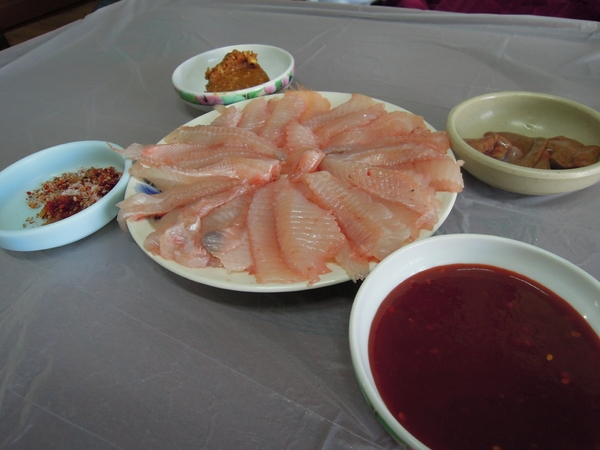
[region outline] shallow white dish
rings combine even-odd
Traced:
[[[393,289],[412,275],[437,266],[463,263],[483,264],[509,270],[520,274],[543,285],[568,302],[586,319],[596,333],[600,335],[600,282],[573,264],[547,251],[525,243],[495,236],[467,234],[437,236],[410,244],[396,251],[379,263],[367,277],[359,289],[352,307],[349,326],[349,339],[353,367],[361,390],[377,418],[388,432],[405,448],[416,450],[430,450],[404,429],[386,407],[376,387],[370,366],[368,346],[371,324],[382,302]]]
[[[112,150],[106,141],[78,141],[59,145],[39,151],[16,162],[0,172],[0,247],[11,250],[24,251],[32,251],[52,248],[72,243],[89,235],[101,228],[116,216],[118,209],[115,205],[122,200],[129,180],[129,169],[131,162]],[[112,166],[123,174],[116,186],[99,201],[73,216],[51,224],[42,226],[38,223],[24,225],[28,218],[35,216],[40,209],[31,209],[26,202],[27,192],[37,189],[45,182],[66,172],[75,172],[79,169],[93,167],[103,168]],[[119,148],[116,144],[109,144]]]
[[[280,48],[268,45],[254,44],[240,44],[211,50],[192,57],[180,64],[172,74],[172,83],[179,97],[189,105],[205,111],[211,110],[214,105],[227,105],[277,92],[286,87],[292,82],[295,69],[294,59],[290,53]],[[269,77],[269,81],[259,85],[229,92],[207,92],[205,74],[206,70],[215,66],[221,62],[226,54],[235,49],[242,51],[250,50],[257,54],[258,62]]]
[[[143,244],[146,238],[153,230],[148,219],[143,219],[136,221],[128,220],[128,228],[136,243],[155,261],[167,269],[183,277],[203,284],[225,289],[249,292],[286,292],[312,289],[337,284],[350,280],[347,274],[339,265],[332,263],[327,266],[332,270],[329,274],[322,275],[320,281],[308,286],[306,282],[283,284],[272,283],[266,284],[259,284],[253,275],[246,273],[230,273],[221,268],[189,268],[155,255],[145,250]],[[438,216],[439,220],[432,231],[422,231],[419,240],[429,237],[438,229],[448,216],[455,202],[457,193],[440,192],[436,195],[443,205]],[[125,192],[125,198],[143,190],[149,185],[132,176]],[[352,94],[323,92],[321,94],[328,98],[332,108],[348,100]],[[183,125],[190,126],[210,123],[221,114],[214,110]],[[383,102],[388,111],[405,110],[389,103]],[[249,101],[235,105],[241,108],[245,107]],[[449,148],[448,153],[454,157]]]

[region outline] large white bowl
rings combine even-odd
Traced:
[[[78,141],[59,145],[37,152],[14,163],[0,172],[0,247],[11,250],[24,251],[32,251],[53,248],[74,242],[91,234],[104,226],[116,216],[118,209],[115,205],[122,200],[130,177],[129,172],[131,162],[111,149],[110,145],[119,148],[119,146],[102,141]],[[54,223],[42,226],[24,227],[27,218],[35,216],[38,212],[28,207],[26,200],[28,191],[36,190],[45,182],[66,172],[75,172],[82,168],[96,167],[102,168],[111,166],[122,173],[122,177],[112,190],[96,203],[72,216]]]
[[[497,188],[517,193],[535,195],[560,193],[582,189],[600,181],[600,162],[587,167],[564,170],[546,170],[523,167],[497,160],[481,153],[466,143],[464,139],[483,137],[484,133],[489,131],[518,133],[530,137],[552,137],[561,135],[577,140],[586,145],[600,145],[600,112],[579,103],[559,97],[540,93],[511,91],[486,94],[471,98],[454,107],[448,116],[446,126],[452,148],[458,159],[465,161],[464,168],[477,178]]]
[[[179,65],[175,70],[172,76],[172,83],[177,93],[187,104],[206,111],[211,109],[215,105],[227,105],[277,92],[288,86],[293,80],[295,65],[293,56],[288,52],[275,46],[256,44],[240,44],[211,50],[192,57]],[[269,77],[270,81],[259,85],[239,90],[227,92],[207,92],[205,74],[206,70],[215,66],[221,62],[226,54],[235,49],[241,51],[250,50],[257,54],[258,62]]]
[[[350,347],[353,366],[361,389],[367,401],[386,430],[405,448],[417,450],[428,450],[428,448],[407,431],[390,413],[377,390],[369,362],[368,342],[372,322],[383,300],[400,283],[415,274],[434,267],[452,264],[469,263],[489,265],[519,273],[543,285],[571,304],[588,322],[596,333],[600,336],[600,282],[573,264],[551,253],[531,245],[501,237],[469,234],[457,234],[434,237],[411,244],[396,251],[382,261],[367,277],[358,291],[351,311],[349,331]]]

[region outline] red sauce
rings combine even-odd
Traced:
[[[457,264],[434,268],[415,275],[395,288],[379,308],[371,331],[369,349],[372,370],[378,390],[389,409],[406,429],[423,443],[436,450],[527,450],[600,450],[600,339],[586,321],[565,301],[539,284],[512,272],[490,266]]]

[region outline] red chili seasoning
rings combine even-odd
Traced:
[[[378,311],[371,330],[369,352],[374,378],[382,398],[390,410],[411,433],[431,448],[438,450],[494,449],[509,450],[600,450],[600,339],[588,323],[563,299],[539,284],[518,274],[491,266],[458,264],[434,268],[415,275],[399,285],[385,300]]]
[[[38,189],[27,192],[27,203],[33,210],[42,206],[42,209],[36,216],[42,219],[42,225],[50,224],[74,215],[95,203],[108,193],[119,181],[122,173],[111,166],[106,168],[83,168],[75,172],[66,172],[46,182]],[[28,218],[23,226],[34,223],[34,218]]]

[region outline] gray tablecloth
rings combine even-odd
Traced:
[[[197,284],[163,269],[140,250],[129,234],[112,222],[90,237],[64,247],[37,252],[0,251],[0,447],[21,449],[312,448],[396,448],[365,402],[352,372],[347,333],[349,314],[358,285],[350,282],[318,290],[281,294],[239,293]],[[474,15],[410,11],[397,8],[286,1],[180,0],[123,0],[62,29],[0,53],[0,169],[35,151],[63,142],[92,139],[107,140],[126,146],[133,142],[152,143],[199,114],[176,97],[170,79],[173,69],[186,58],[211,48],[240,43],[264,43],[283,47],[294,55],[297,65],[297,83],[316,90],[363,93],[398,105],[423,116],[435,127],[444,130],[447,114],[454,105],[474,95],[503,90],[531,90],[564,96],[600,110],[600,23],[533,17]],[[569,260],[600,280],[600,185],[569,194],[531,197],[495,190],[465,173],[465,189],[439,233],[482,233],[510,237],[543,248]]]

